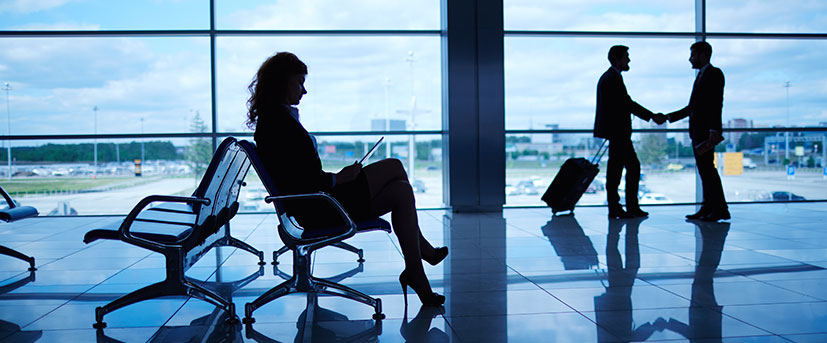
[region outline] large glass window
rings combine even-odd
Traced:
[[[609,48],[614,45],[628,45],[631,60],[629,71],[622,74],[629,93],[636,101],[655,112],[667,112],[686,106],[694,77],[688,58],[689,47],[694,41],[690,39],[606,38],[531,37],[507,36],[505,40],[505,82],[506,128],[510,130],[525,129],[589,129],[593,128],[597,80],[609,67],[607,56]],[[643,122],[636,120],[636,126],[647,127]]]
[[[726,1],[706,1],[707,30],[711,32],[729,32],[748,33],[752,32],[771,33],[822,33],[827,32],[827,3],[820,1],[749,0],[730,0]]]
[[[0,3],[0,31],[4,31],[0,53],[1,108],[6,115],[0,133],[19,137],[4,140],[0,154],[2,185],[24,204],[34,205],[45,215],[124,214],[142,197],[152,194],[188,195],[194,190],[216,142],[228,135],[250,136],[251,132],[244,126],[248,85],[263,60],[277,51],[293,51],[309,65],[308,94],[300,106],[303,124],[318,135],[325,169],[333,172],[359,157],[379,136],[370,132],[391,131],[374,157],[399,157],[408,169],[417,193],[418,207],[442,207],[440,22],[439,1],[379,4],[371,1],[349,2],[347,6],[327,1],[283,2],[245,1],[216,1],[216,27],[211,27],[210,2],[185,0],[139,1],[121,3],[93,0],[37,2],[16,1]],[[249,199],[259,200],[254,189],[241,197],[243,211],[264,210]]]
[[[97,31],[102,30],[140,30],[209,29],[209,1],[197,0],[140,0],[120,1],[98,0],[72,1],[64,0],[50,1],[9,0],[0,2],[0,30],[14,30],[18,31],[41,30]]]
[[[5,103],[2,110],[10,123],[0,126],[5,133],[8,125],[12,135],[99,134],[188,132],[197,113],[206,121],[207,128],[211,128],[209,39],[204,37],[62,37],[58,38],[2,38],[3,47],[0,51],[0,81],[8,84],[8,94],[3,94],[3,103],[8,95],[8,109]]]
[[[240,1],[228,0],[216,0],[217,29],[298,30],[335,30],[350,29],[363,30],[386,29],[409,30],[438,30],[440,26],[440,0],[398,1],[349,1],[345,3],[335,0],[278,1],[254,0]]]
[[[249,93],[247,88],[261,63],[277,51],[289,51],[294,53],[309,66],[305,85],[308,92],[303,98],[299,107],[303,124],[309,131],[366,131],[385,130],[386,121],[388,130],[439,130],[441,126],[441,92],[440,41],[438,36],[413,37],[409,36],[351,36],[341,37],[325,36],[289,37],[219,37],[217,55],[219,130],[233,132],[244,130],[244,112]]]
[[[507,205],[543,205],[539,198],[566,158],[591,156],[601,140],[590,137],[594,121],[595,91],[598,78],[609,66],[606,55],[610,46],[620,44],[630,46],[631,70],[623,73],[625,85],[633,99],[654,112],[669,112],[685,106],[689,98],[695,74],[688,61],[689,49],[696,37],[694,1],[611,6],[601,3],[545,2],[512,0],[505,3],[505,68]],[[724,142],[717,147],[717,160],[727,199],[732,202],[827,199],[823,147],[826,135],[816,128],[826,126],[824,83],[827,76],[819,66],[824,54],[822,3],[806,2],[789,5],[778,2],[735,1],[707,3],[706,13],[709,41],[713,47],[712,63],[724,71],[726,78],[723,113]],[[633,128],[640,131],[632,136],[642,167],[640,203],[679,203],[696,202],[694,160],[686,120],[660,127],[633,118]],[[604,204],[605,164],[601,164],[601,172],[581,200],[580,204]],[[787,132],[769,130],[776,127],[806,127],[810,130]],[[648,31],[651,38],[634,37],[623,31]],[[816,34],[810,39],[801,39],[784,33]],[[752,33],[777,32],[772,38],[760,38]],[[669,24],[650,25],[663,18],[672,18]],[[715,38],[719,32],[737,32],[724,38]],[[599,36],[580,31],[602,31]]]
[[[506,30],[599,31],[668,31],[673,32],[690,31],[694,29],[694,1],[665,1],[651,0],[628,2],[621,2],[609,0],[587,1],[510,0],[504,0],[504,24]]]

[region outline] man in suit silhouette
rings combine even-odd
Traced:
[[[607,200],[610,218],[621,218],[644,217],[649,214],[640,209],[638,202],[638,186],[640,178],[640,163],[635,152],[631,139],[632,128],[631,113],[647,121],[653,117],[653,113],[631,99],[626,90],[621,73],[629,70],[629,56],[627,46],[617,45],[609,48],[608,59],[612,66],[600,77],[597,87],[596,112],[593,136],[609,140],[609,154],[606,182]],[[621,207],[618,189],[623,168],[626,169],[626,183],[625,187],[626,201],[626,211]]]
[[[696,77],[688,105],[681,109],[663,116],[656,116],[655,121],[660,122],[667,120],[671,123],[689,116],[689,133],[694,149],[694,155],[698,172],[701,179],[703,191],[703,202],[699,212],[685,216],[693,220],[698,219],[706,221],[714,221],[730,219],[730,215],[724,195],[720,177],[714,165],[714,146],[722,140],[722,113],[723,95],[725,80],[722,71],[710,64],[712,50],[711,45],[704,41],[700,41],[693,44],[690,48],[690,56],[689,60],[693,68],[699,70]]]

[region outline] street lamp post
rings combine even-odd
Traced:
[[[788,129],[790,124],[789,121],[789,95],[790,81],[786,81],[785,85],[786,93],[786,126]],[[789,131],[785,131],[785,159],[789,159]]]
[[[390,127],[389,122],[389,90],[391,86],[391,82],[390,78],[386,76],[385,79],[384,95],[385,97],[385,107],[384,111],[385,117],[385,131],[389,131]],[[390,139],[385,142],[386,154],[386,158],[391,158],[391,148]]]
[[[13,89],[8,82],[5,82],[3,88],[6,92],[7,116],[7,133],[10,137],[11,134],[10,127],[10,112],[9,91]],[[6,142],[7,147],[8,169],[8,179],[11,180],[12,178],[12,159],[11,150],[10,139],[7,139]]]
[[[97,115],[98,107],[94,105],[93,109],[94,115],[94,136],[95,134],[94,143],[94,152],[93,173],[93,177],[96,177],[97,171],[97,164],[98,166],[97,159],[98,155],[97,150]]]
[[[409,127],[411,131],[415,131],[415,117],[416,105],[414,91],[414,64],[415,60],[413,51],[409,51],[406,61],[410,64],[411,83],[410,87],[411,97],[410,122]],[[409,136],[409,154],[408,159],[409,169],[408,171],[410,182],[413,182],[415,174],[414,168],[416,151],[415,140],[415,136],[411,133]]]
[[[144,118],[142,117],[140,118],[141,126],[141,136],[142,134],[141,143],[141,162],[144,163],[145,154],[144,145],[144,141],[143,137],[144,131]]]

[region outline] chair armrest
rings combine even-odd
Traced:
[[[276,196],[268,196],[264,198],[265,202],[270,203],[276,201],[305,199],[318,198],[324,199],[329,203],[330,203],[343,220],[344,224],[348,229],[342,234],[330,237],[325,239],[308,245],[309,249],[316,249],[323,246],[328,245],[349,237],[354,236],[357,230],[356,225],[349,216],[343,207],[335,198],[324,192],[319,192],[317,193],[303,194]]]
[[[119,236],[125,241],[133,244],[153,251],[160,252],[168,248],[180,248],[180,245],[166,244],[156,242],[132,235],[130,228],[137,217],[149,204],[156,202],[172,202],[209,205],[211,201],[208,198],[194,197],[170,196],[166,195],[151,195],[142,199],[130,212],[120,225],[119,230]]]
[[[0,185],[0,194],[6,201],[8,205],[9,209],[16,207],[13,200],[12,200],[7,192]]]

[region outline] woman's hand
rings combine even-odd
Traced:
[[[345,167],[336,174],[336,184],[341,184],[349,182],[354,181],[362,169],[362,165],[357,162],[353,164]]]

